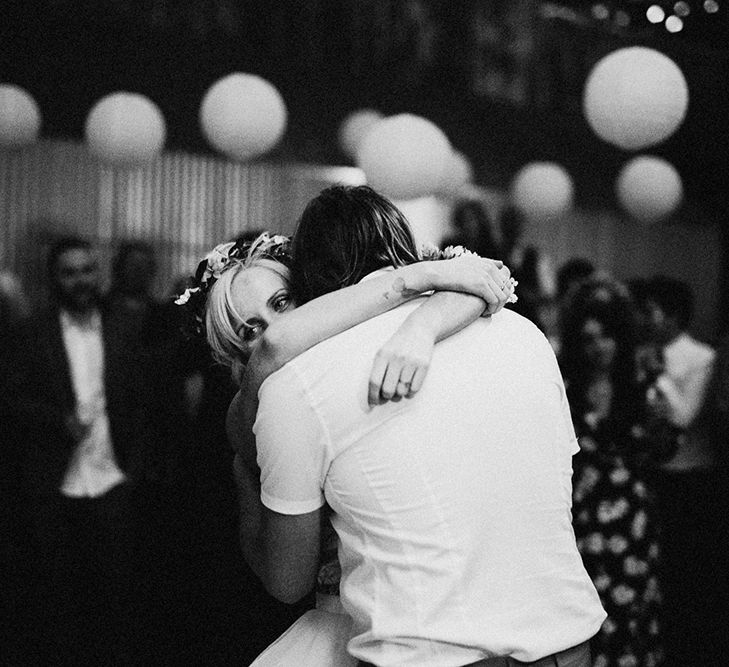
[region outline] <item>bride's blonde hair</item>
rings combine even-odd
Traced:
[[[205,310],[205,327],[208,344],[216,361],[230,368],[235,381],[239,382],[247,360],[247,353],[242,343],[238,331],[243,319],[235,307],[233,295],[233,284],[237,276],[248,269],[255,267],[266,268],[278,274],[288,286],[290,282],[289,268],[281,262],[253,249],[245,258],[234,260],[215,282],[208,294]]]
[[[263,232],[252,241],[243,238],[216,246],[199,264],[183,293],[174,302],[185,309],[186,316],[181,327],[184,334],[190,338],[205,336],[215,361],[231,368],[234,378],[239,381],[247,359],[247,350],[242,344],[237,332],[243,320],[235,308],[232,290],[233,281],[241,272],[254,267],[264,267],[278,274],[289,287],[290,281],[289,267],[291,261],[290,238],[280,235],[270,236],[268,232]]]

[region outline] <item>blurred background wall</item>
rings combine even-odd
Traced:
[[[729,325],[726,224],[729,191],[729,3],[690,2],[486,0],[194,0],[5,0],[0,28],[0,78],[30,90],[43,112],[42,143],[21,151],[0,154],[0,211],[2,215],[1,262],[33,279],[31,247],[65,227],[93,234],[107,250],[122,237],[143,236],[163,251],[158,290],[164,292],[175,277],[194,268],[194,261],[211,243],[253,226],[289,231],[303,203],[328,181],[363,178],[359,172],[337,169],[354,165],[338,141],[337,128],[350,111],[368,106],[388,115],[404,112],[419,114],[439,125],[472,165],[474,182],[487,191],[505,194],[516,171],[529,161],[550,160],[565,166],[574,181],[575,209],[561,219],[526,230],[558,262],[579,253],[622,278],[662,271],[690,281],[700,302],[696,327],[704,338],[714,338]],[[687,115],[679,130],[649,152],[669,161],[681,174],[685,202],[670,218],[655,226],[640,225],[619,209],[613,182],[630,154],[596,137],[584,119],[582,94],[589,71],[606,53],[630,45],[648,46],[670,56],[683,72],[691,90]],[[233,71],[253,72],[275,84],[287,104],[288,118],[284,137],[261,161],[238,163],[216,155],[204,138],[199,121],[200,100],[213,82]],[[100,97],[122,89],[146,95],[158,105],[168,123],[164,154],[152,165],[132,172],[98,164],[83,150],[84,122],[92,106]],[[445,235],[448,227],[436,221],[448,211],[435,202],[414,207],[425,236]],[[654,4],[670,15],[680,3],[689,8],[677,33],[647,20],[647,9]]]
[[[240,164],[214,157],[170,150],[145,168],[119,170],[99,163],[81,143],[48,139],[20,152],[0,152],[0,264],[20,275],[34,300],[43,301],[45,280],[44,251],[51,240],[58,235],[79,234],[94,240],[100,250],[103,266],[107,267],[118,244],[125,239],[142,239],[151,243],[157,252],[159,266],[156,289],[158,296],[169,295],[176,280],[193,272],[200,260],[214,245],[248,230],[267,230],[289,234],[305,204],[323,188],[334,182],[360,184],[365,178],[356,168],[290,164]]]

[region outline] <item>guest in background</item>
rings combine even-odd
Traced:
[[[693,338],[688,331],[694,308],[693,294],[687,282],[657,275],[645,285],[649,329],[662,354],[663,368],[650,389],[650,405],[654,414],[665,419],[680,431],[676,453],[662,468],[659,480],[659,498],[664,529],[663,546],[663,578],[666,601],[666,624],[667,652],[670,665],[703,664],[719,664],[722,658],[716,651],[727,628],[719,626],[717,610],[723,603],[717,581],[724,575],[720,563],[727,558],[720,546],[719,533],[722,488],[716,462],[716,434],[710,421],[701,417],[714,365],[715,352],[712,347]]]
[[[666,470],[675,471],[706,470],[714,467],[714,450],[711,442],[701,424],[696,424],[696,418],[700,413],[713,367],[715,352],[712,347],[693,338],[688,331],[694,308],[693,294],[687,283],[673,278],[658,276],[648,282],[646,295],[649,311],[649,326],[654,339],[661,348],[664,362],[664,370],[657,379],[655,387],[656,391],[655,410],[665,414],[671,423],[685,431],[676,454],[665,466]]]
[[[711,528],[716,539],[713,557],[718,559],[712,564],[716,578],[713,584],[713,615],[712,626],[715,631],[713,635],[715,642],[713,649],[714,655],[722,659],[729,654],[729,635],[726,631],[729,626],[729,569],[725,565],[729,552],[729,336],[724,336],[717,348],[712,376],[707,391],[703,409],[698,418],[711,430],[711,437],[715,447],[716,466],[715,487],[716,506],[713,511],[717,524]]]
[[[557,355],[559,355],[561,348],[560,315],[564,308],[564,304],[572,290],[581,282],[595,274],[595,267],[589,260],[580,257],[568,260],[558,268],[556,279],[556,292],[553,297],[543,297],[539,313],[540,319],[544,332]]]
[[[628,280],[627,285],[636,309],[638,340],[638,345],[636,353],[638,374],[639,380],[648,386],[652,385],[664,369],[663,349],[661,344],[655,336],[651,323],[653,306],[648,297],[649,279],[641,277]]]
[[[627,291],[621,284],[595,277],[578,284],[567,301],[562,321],[562,346],[560,358],[573,419],[581,450],[573,459],[573,521],[579,549],[608,615],[592,646],[595,667],[638,665],[645,667],[661,664],[663,654],[659,614],[661,599],[657,575],[659,552],[654,493],[650,483],[649,464],[661,454],[656,448],[662,442],[653,438],[646,412],[645,388],[636,381],[634,310]]]
[[[541,314],[541,310],[545,302],[554,298],[556,291],[555,275],[548,256],[532,245],[524,244],[523,235],[526,222],[524,215],[514,207],[509,206],[502,210],[500,217],[501,257],[507,266],[511,268],[513,277],[517,280],[519,287],[519,299],[514,310],[531,320],[544,331],[545,326]]]
[[[0,273],[0,341],[4,341],[5,337],[16,324],[31,314],[30,302],[22,283],[18,276],[9,271],[3,270]]]
[[[157,271],[157,260],[154,247],[144,240],[128,239],[121,242],[113,256],[110,288],[104,299],[106,337],[115,348],[124,348],[144,370],[145,380],[157,406],[154,417],[160,436],[147,451],[147,477],[137,496],[140,514],[145,519],[140,524],[140,540],[143,545],[149,588],[151,631],[156,635],[155,644],[162,653],[183,647],[196,633],[190,631],[191,616],[197,616],[191,600],[196,564],[191,546],[196,527],[192,462],[193,440],[193,423],[186,406],[185,381],[190,355],[179,330],[179,314],[171,299],[159,300],[152,293]]]
[[[458,200],[453,209],[452,216],[452,226],[454,230],[454,234],[442,242],[444,247],[451,245],[456,246],[460,245],[484,258],[497,258],[501,256],[499,245],[495,234],[494,223],[484,203],[475,198]]]
[[[714,441],[716,445],[715,450],[717,467],[724,474],[729,473],[729,334],[721,340],[716,352],[712,377],[709,384],[702,414],[714,427]],[[729,484],[725,487],[729,490]]]
[[[128,240],[121,243],[113,257],[110,288],[104,299],[106,326],[118,344],[126,346],[147,367],[155,369],[152,379],[156,384],[155,392],[164,396],[165,410],[162,416],[166,424],[165,441],[158,443],[153,462],[156,482],[165,487],[163,494],[168,494],[185,482],[184,478],[189,471],[189,459],[192,442],[190,435],[192,421],[189,417],[185,397],[185,378],[190,363],[189,354],[179,330],[180,318],[171,298],[158,301],[152,290],[157,270],[156,252],[149,243],[137,240]]]
[[[594,264],[588,259],[581,257],[575,257],[566,261],[558,268],[556,276],[556,298],[561,301],[566,298],[571,289],[583,281],[593,276],[596,272]]]
[[[21,481],[28,504],[26,516],[32,557],[28,583],[26,618],[28,633],[24,651],[24,664],[117,664],[135,660],[143,644],[139,565],[136,559],[138,518],[136,499],[138,486],[148,475],[149,452],[164,438],[161,402],[150,390],[155,369],[145,368],[121,340],[110,333],[99,295],[99,267],[90,242],[79,238],[62,238],[50,248],[47,266],[53,301],[51,308],[23,322],[9,337],[0,375],[8,411],[19,430],[16,436],[24,447],[19,465]]]

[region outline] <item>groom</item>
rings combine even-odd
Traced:
[[[349,651],[365,665],[516,665],[523,661],[540,665],[589,665],[588,641],[606,617],[579,556],[571,526],[571,456],[578,450],[561,377],[549,342],[529,321],[507,310],[477,321],[436,346],[426,381],[417,396],[369,409],[366,384],[376,352],[420,301],[415,300],[325,341],[291,361],[262,385],[255,429],[263,510],[257,531],[260,548],[258,567],[272,593],[292,603],[313,588],[318,562],[320,513],[328,502],[340,541],[342,603],[355,622]],[[369,188],[337,186],[323,191],[304,210],[294,238],[293,284],[298,304],[365,278],[371,272],[387,268],[398,244],[413,244],[411,232],[397,208]]]

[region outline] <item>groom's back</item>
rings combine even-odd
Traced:
[[[416,304],[412,304],[367,322],[310,350],[270,379],[262,389],[261,406],[271,408],[272,395],[295,377],[320,435],[317,469],[341,540],[343,602],[355,618],[358,635],[352,646],[354,653],[377,663],[387,654],[398,664],[440,664],[445,654],[464,664],[489,654],[509,654],[526,661],[579,643],[595,633],[604,616],[576,549],[570,523],[571,457],[576,447],[560,375],[546,339],[531,323],[508,310],[478,322],[437,345],[425,384],[416,398],[367,409],[367,380],[375,353]]]

